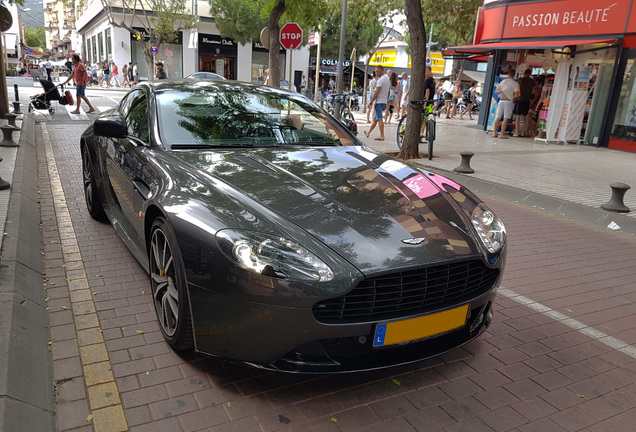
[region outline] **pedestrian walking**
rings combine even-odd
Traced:
[[[135,84],[136,85],[139,81],[138,67],[138,63],[136,61],[133,67],[133,84]]]
[[[72,61],[74,65],[71,76],[69,76],[64,84],[67,84],[72,78],[75,82],[76,86],[76,93],[77,105],[76,110],[69,112],[72,114],[80,114],[80,108],[81,100],[84,100],[89,107],[88,113],[92,113],[96,111],[88,99],[85,95],[85,90],[88,80],[88,75],[84,65],[80,62],[80,58],[78,54],[73,54]]]
[[[532,71],[528,69],[524,71],[524,76],[519,78],[517,81],[520,89],[520,94],[514,105],[513,112],[515,116],[515,128],[514,137],[530,136],[530,127],[531,120],[528,116],[530,106],[533,96],[533,90],[535,83],[531,76]],[[521,120],[523,120],[523,129],[521,129]]]
[[[47,75],[47,80],[50,81],[51,81],[52,64],[49,58],[48,58],[45,64],[45,68]]]
[[[399,97],[400,89],[400,84],[397,78],[397,72],[391,72],[390,79],[390,89],[389,93],[387,111],[385,115],[385,124],[391,124],[392,113],[396,108],[397,101]]]
[[[497,106],[494,127],[493,138],[508,138],[504,135],[507,127],[508,122],[512,115],[513,109],[513,101],[519,96],[520,92],[519,83],[514,80],[515,73],[515,69],[509,66],[507,78],[502,81],[496,88],[495,93],[500,95],[500,99]],[[503,115],[503,120],[501,132],[498,135],[498,128]]]
[[[123,64],[125,65],[122,68],[122,75],[123,77],[121,85],[123,87],[129,86],[130,84],[128,69],[128,65],[127,64]]]
[[[163,69],[163,65],[164,66],[162,62],[155,63],[157,67],[156,78],[161,80],[163,79],[167,79],[167,76],[165,70]]]
[[[110,73],[110,69],[107,60],[104,60],[102,66],[103,79],[101,83],[106,82],[108,89],[110,86],[110,81],[109,83]]]
[[[401,110],[399,116],[405,115],[407,111],[407,105],[409,97],[410,91],[410,81],[406,72],[403,72],[401,78],[402,97],[400,102]]]
[[[114,61],[111,61],[112,68],[111,75],[111,84],[113,87],[116,80],[118,88],[119,87],[121,87],[121,84],[119,80],[119,71],[117,66]]]
[[[376,68],[376,76],[380,77],[377,82],[376,89],[370,103],[371,107],[375,102],[374,111],[374,116],[373,121],[369,130],[364,132],[366,137],[370,137],[371,132],[373,131],[376,125],[379,126],[380,136],[374,140],[378,141],[385,141],[383,114],[387,106],[387,104],[389,95],[390,85],[389,79],[384,74],[383,66],[379,65]]]
[[[376,73],[374,70],[373,73],[372,78],[369,84],[368,104],[367,111],[367,123],[370,123],[370,115],[373,109],[372,98],[375,93],[377,85],[377,80]]]
[[[472,110],[474,105],[476,94],[476,90],[477,82],[472,82],[470,88],[464,95],[465,99],[467,96],[467,107],[465,111],[460,115],[460,119],[462,119],[467,112],[470,120],[473,120],[472,115]]]

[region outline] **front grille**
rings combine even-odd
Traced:
[[[369,278],[362,281],[349,293],[340,297],[320,302],[313,306],[313,315],[319,322],[331,324],[346,323],[358,323],[394,319],[421,314],[467,302],[493,288],[499,275],[499,270],[487,268],[481,261],[475,260],[433,266]]]

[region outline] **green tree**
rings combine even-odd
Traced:
[[[386,7],[377,7],[387,5],[388,1],[364,0],[350,0],[348,4],[345,43],[345,53],[351,53],[354,47],[361,54],[366,54],[374,48],[383,31],[382,15],[386,12]],[[326,17],[323,26],[322,49],[322,56],[337,58],[339,54],[342,2],[336,1],[331,11]]]
[[[476,14],[479,7],[483,5],[483,0],[449,0],[442,2],[435,0],[422,0],[422,9],[423,15],[427,24],[434,24],[434,38],[438,43],[437,48],[442,48],[472,43],[476,18]]]
[[[42,48],[46,47],[46,40],[45,31],[44,27],[24,27],[25,39],[25,43],[30,47],[37,47]]]
[[[423,21],[421,0],[405,0],[405,12],[409,32],[411,40],[412,64],[411,73],[411,77],[425,77],[426,40],[426,29]],[[407,112],[407,123],[404,138],[403,146],[397,157],[404,159],[413,159],[419,157],[419,146],[420,128],[423,106],[419,104],[409,104]],[[424,80],[420,79],[411,79],[410,100],[423,100],[425,96]]]
[[[240,43],[245,43],[251,40],[259,40],[261,29],[266,26],[269,31],[269,85],[279,88],[280,78],[280,57],[278,48],[280,44],[279,36],[281,23],[288,22],[297,22],[307,35],[308,30],[317,26],[329,12],[336,0],[315,0],[309,3],[304,0],[210,0],[211,11],[221,35],[231,38]]]
[[[142,44],[149,73],[149,79],[153,80],[154,57],[150,52],[150,47],[154,45],[159,48],[161,44],[175,42],[178,38],[178,33],[183,30],[191,29],[197,27],[197,20],[195,16],[189,13],[191,4],[190,0],[102,0],[105,12],[111,25],[124,29],[135,35]],[[141,26],[145,33],[144,37],[132,26]]]

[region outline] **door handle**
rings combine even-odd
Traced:
[[[151,190],[149,186],[144,182],[140,179],[134,179],[133,182],[133,186],[136,192],[145,200],[149,199],[151,195]]]

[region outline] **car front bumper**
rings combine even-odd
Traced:
[[[189,289],[196,350],[199,353],[261,368],[288,372],[307,373],[329,373],[371,370],[415,362],[438,355],[462,345],[479,336],[489,326],[492,316],[491,308],[496,294],[496,288],[463,304],[469,306],[465,324],[453,330],[428,337],[393,345],[373,347],[373,339],[377,323],[335,324],[320,323],[314,318],[311,308],[297,308],[251,302],[190,285]],[[406,316],[401,320],[416,318]]]

